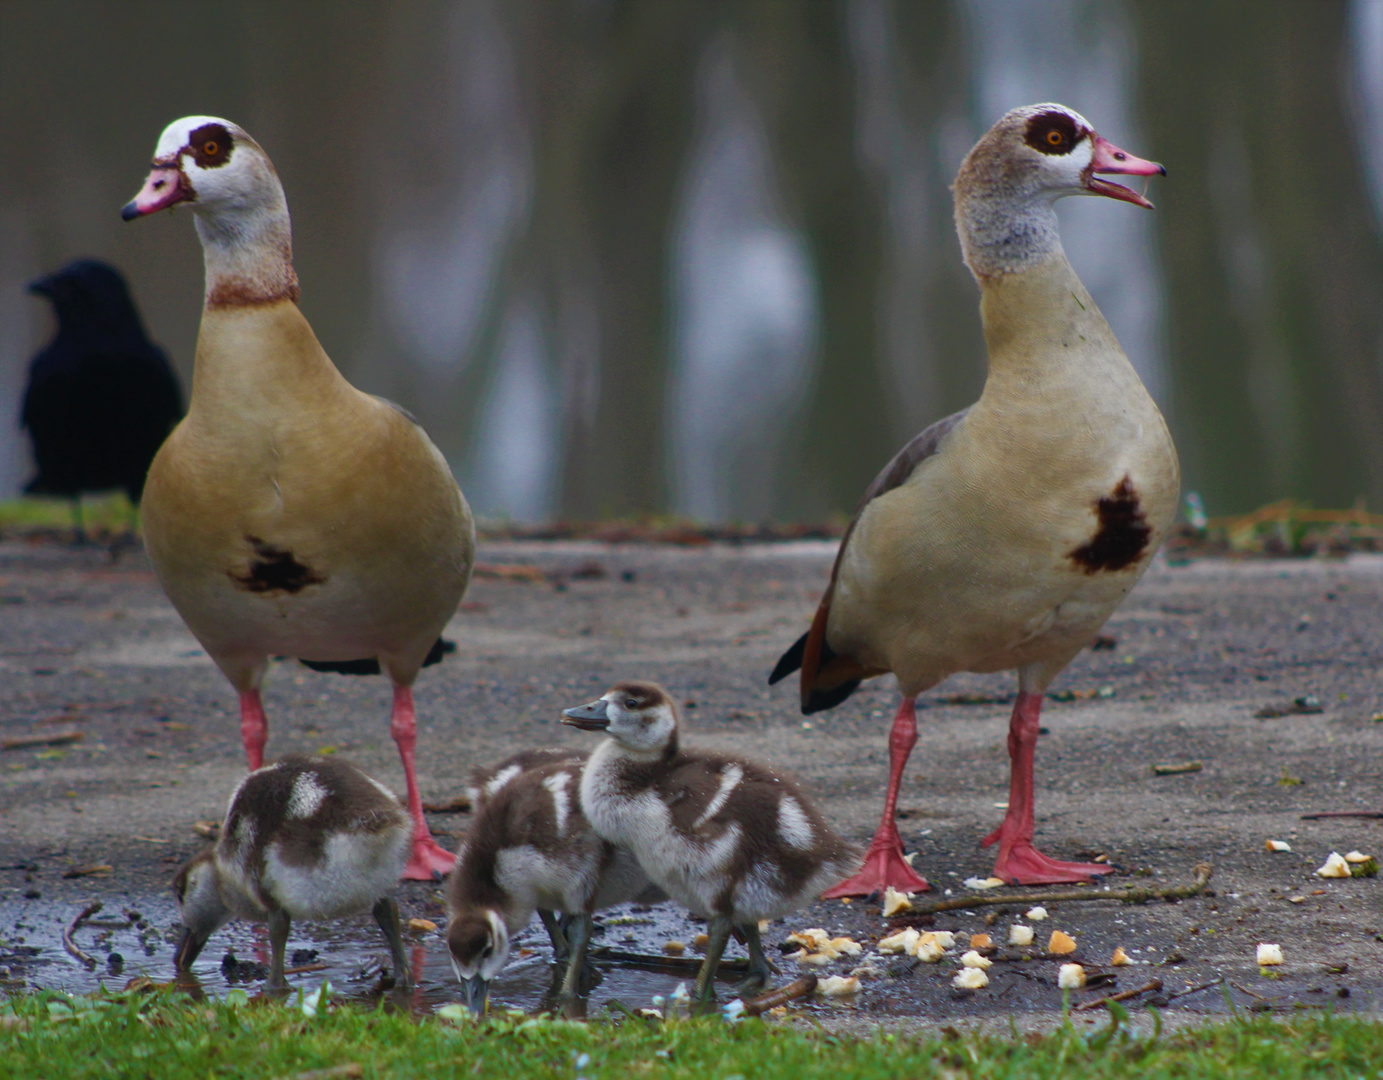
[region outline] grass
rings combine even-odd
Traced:
[[[1117,1016],[1095,1033],[1080,1035],[1069,1027],[1050,1035],[1008,1039],[983,1037],[919,1038],[884,1033],[861,1039],[749,1020],[730,1027],[719,1020],[647,1021],[624,1016],[587,1024],[521,1017],[453,1021],[334,1005],[307,1016],[300,996],[281,1003],[252,1002],[236,991],[226,1002],[198,1003],[168,990],[75,997],[51,992],[16,997],[0,1009],[0,1075],[12,1079],[155,1077],[164,1080],[217,1078],[476,1077],[554,1077],[593,1080],[633,1077],[759,1080],[766,1077],[829,1078],[993,1077],[1140,1078],[1325,1077],[1380,1077],[1383,1066],[1383,1023],[1360,1017],[1252,1018],[1144,1038],[1129,1036]]]
[[[72,505],[69,500],[55,498],[24,497],[0,501],[0,534],[8,532],[21,534],[44,533],[59,533],[70,536],[73,525]],[[88,532],[95,536],[124,534],[129,530],[134,511],[124,493],[113,494],[84,496],[82,500],[83,521]]]

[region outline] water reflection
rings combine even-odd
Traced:
[[[426,423],[482,513],[526,519],[667,509],[706,518],[812,517],[847,510],[889,453],[920,426],[973,400],[984,375],[974,289],[959,261],[946,187],[970,142],[1009,106],[1049,98],[1072,104],[1113,140],[1170,166],[1150,214],[1100,199],[1061,204],[1065,247],[1174,426],[1188,481],[1215,515],[1288,495],[1341,505],[1361,494],[1383,501],[1383,4],[1154,0],[845,0],[802,6],[755,0],[650,4],[425,0],[407,5],[296,3],[266,18],[255,0],[184,6],[9,0],[0,12],[0,416],[16,416],[24,369],[48,325],[23,283],[78,255],[106,258],[127,270],[153,333],[188,376],[199,311],[200,262],[186,214],[127,231],[114,215],[139,181],[158,130],[184,112],[226,113],[255,133],[280,168],[293,212],[304,308],[336,362],[363,388],[401,400]],[[0,422],[0,494],[14,493],[28,472],[18,431]],[[196,45],[213,37],[225,45],[214,66]]]

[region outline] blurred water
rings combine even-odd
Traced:
[[[158,131],[175,116],[208,111],[240,121],[269,149],[288,190],[305,311],[334,360],[358,386],[399,400],[425,422],[482,515],[526,519],[663,509],[706,519],[818,516],[847,511],[891,451],[924,424],[970,402],[984,379],[974,286],[959,263],[947,187],[971,142],[1008,107],[1043,100],[1064,101],[1120,146],[1170,167],[1150,188],[1156,212],[1091,198],[1061,203],[1064,246],[1174,427],[1189,485],[1204,491],[1212,516],[1289,495],[1335,504],[1383,497],[1383,0],[1327,4],[1162,0],[842,0],[799,8],[756,0],[654,5],[436,0],[393,6],[312,0],[285,7],[244,0],[175,7],[159,1],[6,0],[0,15],[0,415],[16,418],[24,368],[50,326],[41,301],[23,294],[24,283],[76,256],[101,256],[126,269],[150,327],[188,379],[199,311],[200,257],[186,213],[123,225],[117,211],[141,182]],[[0,421],[0,497],[16,492],[29,467],[19,432]]]

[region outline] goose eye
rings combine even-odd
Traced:
[[[214,141],[207,141],[203,147],[203,151],[208,157],[213,157],[219,152],[219,144]]]
[[[1064,134],[1056,129],[1048,130],[1046,137],[1047,143],[1053,147],[1060,146],[1065,140]]]

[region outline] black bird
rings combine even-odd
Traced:
[[[28,430],[39,472],[25,487],[25,493],[71,498],[78,542],[83,541],[80,494],[121,488],[137,506],[152,457],[184,413],[181,389],[163,350],[149,340],[122,274],[98,260],[79,260],[29,284],[29,291],[52,301],[59,322],[56,336],[32,361],[22,407],[21,426]]]

